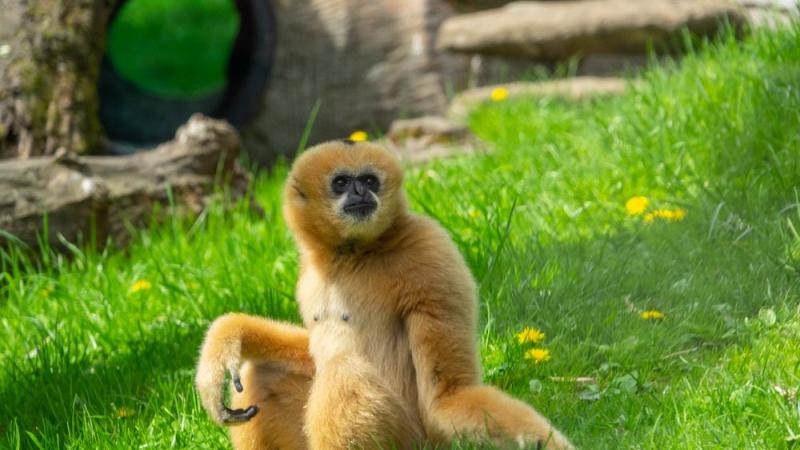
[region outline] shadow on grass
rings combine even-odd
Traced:
[[[13,420],[22,433],[38,434],[42,429],[48,429],[51,435],[65,436],[80,433],[82,421],[103,416],[118,419],[137,404],[146,403],[159,381],[183,371],[182,377],[190,384],[198,348],[205,329],[200,327],[184,327],[172,324],[157,335],[126,343],[127,348],[114,349],[112,358],[103,360],[102,356],[110,351],[94,353],[80,347],[78,340],[69,338],[52,340],[41,346],[36,355],[9,365],[4,384],[0,389],[0,423],[11,424]],[[30,438],[23,435],[23,443]],[[156,411],[161,408],[157,407],[147,411]]]

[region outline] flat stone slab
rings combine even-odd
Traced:
[[[735,0],[739,3],[747,7],[770,8],[774,8],[787,11],[798,11],[798,6],[796,0]]]
[[[421,164],[435,159],[473,153],[481,151],[488,151],[486,145],[473,135],[465,125],[440,116],[424,116],[419,118],[409,119],[399,119],[394,121],[385,137],[380,143],[396,152],[401,159],[411,164]]]
[[[696,35],[710,35],[718,30],[721,22],[727,20],[739,29],[747,25],[747,15],[742,5],[726,0],[654,0],[642,1],[620,0],[584,0],[556,2],[515,2],[500,8],[452,17],[443,22],[439,32],[437,44],[440,49],[458,52],[504,55],[553,60],[564,59],[577,54],[614,53],[626,52],[639,53],[646,51],[650,44],[657,44],[678,35],[684,27]]]
[[[579,101],[603,96],[623,94],[633,82],[622,78],[582,76],[570,78],[537,82],[516,82],[500,85],[480,87],[464,91],[453,98],[448,109],[448,118],[455,121],[463,121],[472,109],[485,102],[500,98],[503,99],[523,96],[546,97],[560,97],[570,100]]]

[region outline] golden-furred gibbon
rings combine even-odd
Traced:
[[[414,448],[423,445],[440,445],[461,437],[506,447],[570,449],[571,443],[533,408],[497,389],[483,384],[477,347],[476,286],[466,264],[445,230],[431,219],[410,213],[402,185],[402,166],[391,152],[373,143],[345,141],[326,142],[308,150],[296,159],[286,182],[283,201],[284,216],[300,251],[300,273],[296,293],[304,327],[236,313],[224,315],[212,323],[203,342],[195,383],[205,408],[215,422],[228,425],[236,449],[293,449]],[[232,375],[232,407],[225,406],[223,392],[226,372]]]

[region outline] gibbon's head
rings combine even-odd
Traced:
[[[294,162],[284,189],[284,215],[290,228],[301,244],[321,245],[331,249],[370,243],[383,234],[406,209],[405,195],[402,189],[403,171],[398,159],[388,150],[372,143],[346,140],[327,142],[308,149]]]

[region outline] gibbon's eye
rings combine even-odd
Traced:
[[[359,176],[359,180],[371,191],[377,193],[380,187],[380,182],[376,175],[370,174],[366,174]]]
[[[331,187],[334,193],[338,194],[342,194],[346,192],[348,187],[351,182],[351,177],[344,175],[341,175],[334,177],[331,183]]]

